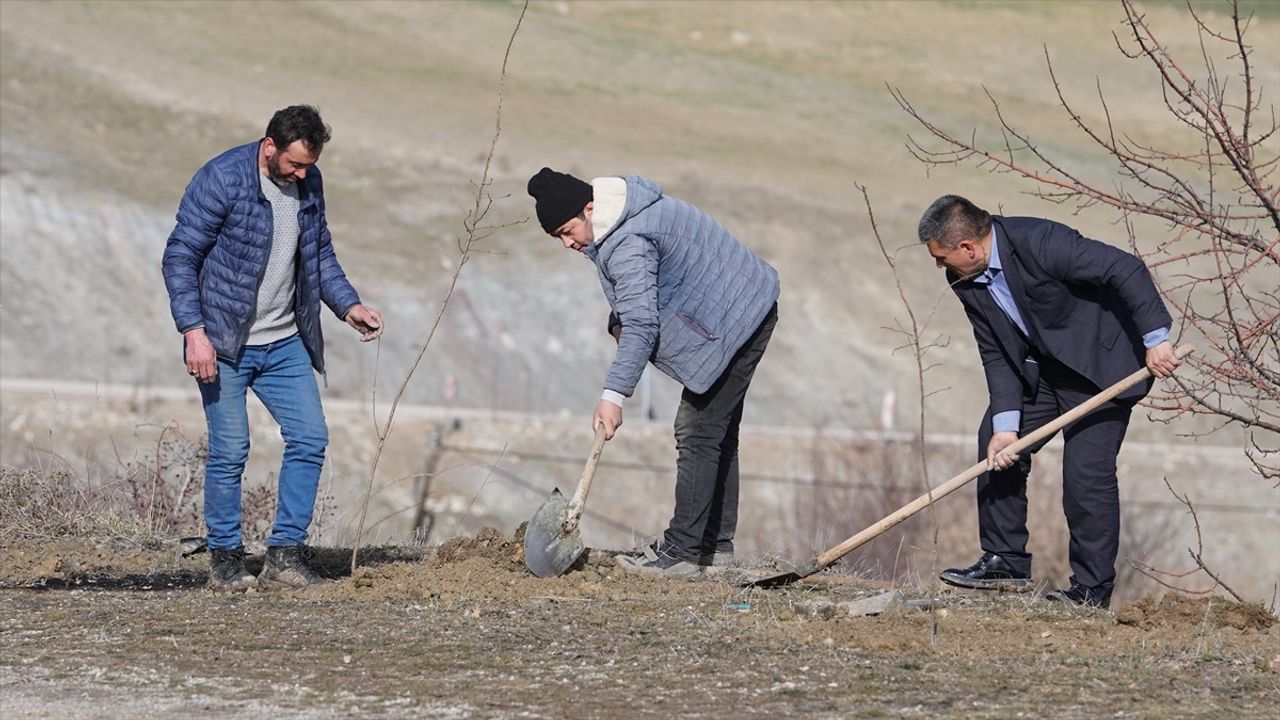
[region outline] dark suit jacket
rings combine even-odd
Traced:
[[[1042,356],[1051,357],[1089,380],[1102,390],[1145,365],[1144,333],[1173,324],[1144,264],[1132,254],[1086,237],[1062,224],[1038,218],[993,216],[1001,262],[1012,294],[1032,338],[1029,343],[1002,312],[984,285],[947,275],[972,324],[988,384],[991,413],[1021,409],[1023,397],[1033,392],[1039,377],[1039,367],[1031,361],[1029,344]],[[1152,384],[1143,382],[1118,397],[1136,400],[1144,396]]]

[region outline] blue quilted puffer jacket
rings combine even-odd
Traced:
[[[606,298],[621,321],[621,333],[616,356],[603,387],[630,397],[648,361],[695,393],[705,393],[728,366],[737,350],[748,340],[777,301],[780,288],[776,271],[707,214],[680,200],[664,195],[658,185],[638,176],[626,176],[626,201],[618,221],[584,252],[596,265]]]
[[[259,141],[226,151],[203,166],[188,185],[178,209],[176,226],[170,235],[163,255],[162,269],[176,326],[180,333],[202,325],[219,357],[235,361],[245,346],[255,314],[257,291],[269,258],[273,235],[273,217],[270,203],[261,192],[258,159]],[[296,283],[295,314],[299,332],[317,372],[324,372],[320,309],[321,300],[341,319],[360,299],[336,259],[326,219],[321,173],[314,165],[298,183],[300,206],[298,217],[300,231]]]

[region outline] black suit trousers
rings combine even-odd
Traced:
[[[1109,587],[1114,581],[1120,529],[1119,493],[1116,471],[1118,455],[1135,402],[1131,400],[1113,400],[1064,429],[1063,481],[1063,507],[1070,532],[1069,561],[1073,574],[1072,581],[1091,588]],[[1026,548],[1028,540],[1026,483],[1032,465],[1031,456],[1052,438],[1047,438],[1023,453],[1015,466],[1007,470],[984,473],[977,480],[978,523],[982,550],[1000,555],[1018,570],[1031,574],[1031,557]],[[1100,390],[1089,381],[1052,359],[1043,359],[1035,396],[1023,400],[1020,437],[1028,434],[1089,399]],[[979,459],[984,459],[992,433],[992,415],[989,407],[979,430]]]

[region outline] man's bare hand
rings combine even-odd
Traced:
[[[1181,363],[1175,352],[1171,341],[1166,341],[1146,350],[1145,365],[1156,378],[1168,378]]]
[[[988,445],[987,452],[987,470],[1007,470],[1015,465],[1020,455],[1004,450],[1018,439],[1018,433],[1010,431],[994,433]]]
[[[622,425],[623,420],[622,407],[603,399],[598,402],[593,417],[592,428],[593,434],[597,427],[604,426],[607,440],[612,440],[618,428]]]
[[[374,309],[358,303],[350,309],[344,318],[348,325],[361,332],[361,342],[368,342],[377,338],[381,335],[383,328],[383,323],[380,313]]]
[[[190,330],[184,333],[186,366],[188,373],[202,383],[211,383],[217,378],[217,361],[216,352],[208,338],[203,327]]]

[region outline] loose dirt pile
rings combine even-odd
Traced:
[[[500,566],[508,566],[512,570],[518,570],[523,564],[523,531],[527,524],[522,524],[517,530],[515,537],[507,539],[498,528],[488,527],[482,528],[474,538],[456,537],[445,542],[437,549],[430,559],[434,567],[438,567],[476,557],[488,559]]]
[[[588,600],[597,599],[617,602],[644,595],[658,583],[659,588],[670,584],[659,580],[623,574],[618,570],[612,553],[591,548],[563,577],[535,578],[523,564],[523,523],[510,538],[492,526],[484,528],[473,537],[457,537],[446,542],[417,562],[370,563],[357,568],[350,582],[336,583],[321,589],[321,595],[331,599],[368,599],[421,601],[434,598],[454,603],[462,600],[508,603],[540,598],[555,600],[570,598]]]
[[[1162,628],[1185,628],[1199,626],[1215,628],[1234,628],[1238,630],[1266,630],[1277,624],[1277,617],[1266,610],[1261,604],[1245,604],[1220,597],[1189,597],[1170,593],[1159,599],[1145,598],[1120,610],[1115,617],[1118,623],[1148,630]]]

